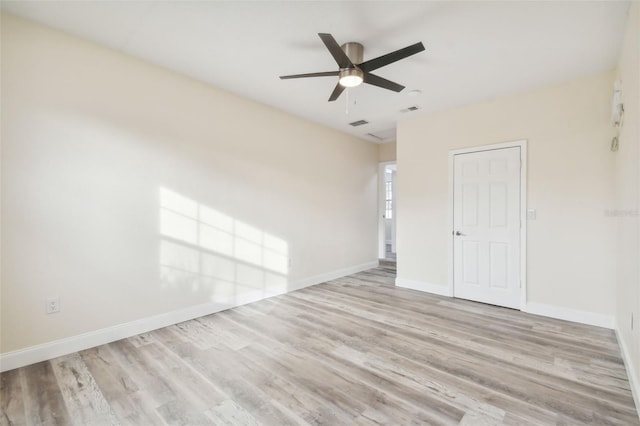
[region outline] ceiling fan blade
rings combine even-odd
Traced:
[[[349,58],[331,34],[325,33],[320,33],[318,34],[340,68],[352,68],[353,64]]]
[[[330,71],[326,72],[321,72],[302,74],[288,75],[278,77],[281,79],[290,79],[301,78],[316,77],[333,76],[337,76],[339,75],[339,71]]]
[[[332,102],[336,100],[341,94],[345,89],[346,88],[339,83],[337,83],[337,84],[329,99],[329,102]]]
[[[406,87],[391,81],[370,73],[366,73],[365,72],[363,82],[369,84],[397,92],[401,91]]]
[[[421,41],[417,43],[395,51],[370,60],[364,62],[358,65],[358,67],[365,72],[372,71],[420,52],[425,50],[425,49]]]

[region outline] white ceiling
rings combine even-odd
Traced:
[[[552,84],[613,69],[616,65],[621,45],[629,2],[555,2],[475,1],[471,2],[331,1],[84,1],[1,1],[3,10],[74,34],[255,100],[371,141],[380,142],[366,133],[378,134],[386,142],[395,140],[395,123],[404,117],[466,104]],[[280,75],[337,70],[337,66],[318,36],[320,32],[330,32],[339,43],[356,40],[365,46],[365,61],[422,40],[427,51],[377,70],[375,74],[407,86],[403,92],[397,93],[365,84],[346,92],[335,102],[326,102],[336,83],[336,77],[288,80],[279,80]],[[362,119],[369,121],[367,125],[352,128],[348,123]],[[412,97],[406,93],[417,88],[422,96]],[[411,106],[419,106],[418,112],[400,112]]]

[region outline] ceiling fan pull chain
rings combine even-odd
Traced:
[[[349,89],[346,89],[346,101],[345,114],[348,115],[349,113]]]

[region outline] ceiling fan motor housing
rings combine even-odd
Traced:
[[[363,62],[363,54],[364,48],[362,44],[355,42],[347,42],[349,43],[344,43],[341,47],[344,52],[354,65],[359,64]]]

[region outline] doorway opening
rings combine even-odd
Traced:
[[[397,167],[395,162],[386,162],[380,163],[379,172],[379,242],[378,257],[385,260],[396,262],[396,187]]]

